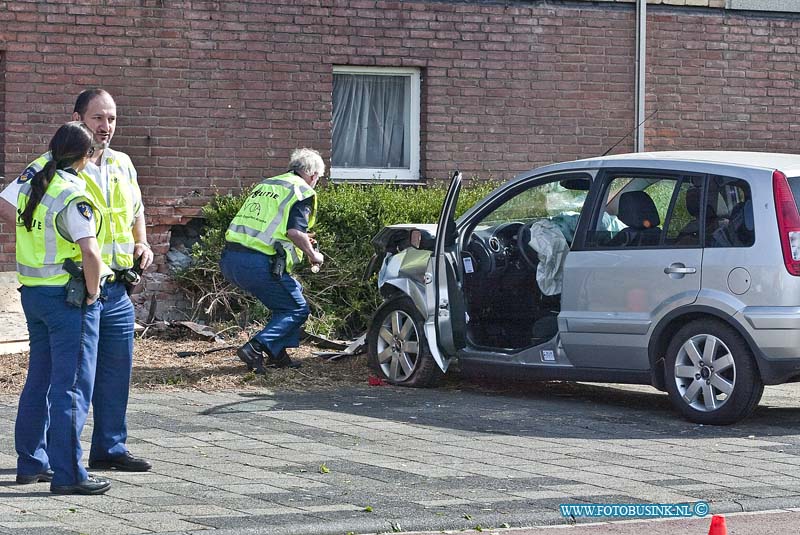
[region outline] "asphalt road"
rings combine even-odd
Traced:
[[[37,535],[159,533],[340,535],[400,531],[480,530],[499,533],[509,528],[580,525],[565,533],[654,533],[671,522],[617,523],[598,527],[585,525],[609,518],[565,518],[558,507],[563,504],[669,504],[707,502],[712,513],[756,512],[800,507],[800,386],[769,387],[756,415],[741,424],[720,428],[690,424],[673,413],[665,396],[649,388],[612,385],[544,383],[487,389],[473,384],[429,390],[366,386],[330,392],[181,392],[133,394],[129,412],[130,446],[134,453],[152,459],[156,468],[149,474],[104,473],[114,481],[110,493],[99,497],[51,497],[45,484],[16,486],[13,442],[14,398],[0,399],[0,533]],[[778,515],[752,521],[760,530],[743,533],[795,533],[778,526]],[[662,533],[707,533],[709,517],[692,520],[691,529],[664,527]],[[82,436],[91,437],[91,424]]]

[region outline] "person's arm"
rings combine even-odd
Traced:
[[[154,256],[147,240],[146,227],[146,222],[142,197],[140,188],[138,184],[138,172],[128,158],[128,170],[129,176],[133,190],[133,208],[134,222],[132,230],[135,242],[134,247],[134,261],[140,257],[139,265],[142,271],[146,270],[152,263]]]
[[[324,257],[314,246],[316,242],[313,238],[313,234],[308,234],[308,220],[313,208],[313,199],[307,199],[297,202],[291,207],[287,224],[287,237],[308,257],[311,264],[322,265]]]
[[[287,236],[309,259],[310,263],[320,265],[323,263],[324,259],[323,255],[318,251],[314,249],[312,242],[308,234],[297,229],[292,228],[287,230]]]
[[[134,259],[141,257],[140,266],[142,270],[146,270],[153,262],[153,253],[147,241],[146,230],[146,223],[144,214],[142,213],[134,219],[133,234],[135,242],[134,249]]]
[[[81,250],[83,271],[87,293],[87,304],[92,304],[99,298],[100,290],[100,276],[103,266],[100,250],[97,241],[95,237],[85,237],[76,241]]]

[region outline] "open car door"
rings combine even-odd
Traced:
[[[457,171],[453,174],[451,183],[445,197],[439,220],[433,255],[431,259],[433,292],[428,291],[427,314],[425,329],[432,355],[444,372],[447,368],[450,358],[466,345],[466,311],[462,286],[463,276],[461,265],[461,248],[456,229],[455,212],[462,181],[461,173]]]

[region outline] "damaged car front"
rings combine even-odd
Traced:
[[[370,354],[377,356],[373,366],[380,367],[383,376],[392,383],[413,386],[427,386],[434,383],[446,368],[446,363],[436,363],[431,357],[425,334],[425,317],[428,303],[434,298],[428,294],[431,290],[431,269],[430,264],[437,228],[436,224],[407,225],[399,224],[385,227],[371,240],[375,252],[365,272],[365,279],[378,275],[378,288],[385,301],[374,315],[367,336]],[[420,374],[420,367],[424,368]]]

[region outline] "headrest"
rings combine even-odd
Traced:
[[[700,214],[702,187],[693,186],[686,191],[685,203],[688,213],[695,219],[699,218]],[[707,198],[706,207],[706,220],[712,219],[718,215],[716,207]]]
[[[647,193],[643,191],[631,191],[623,193],[620,197],[619,204],[618,217],[623,223],[632,228],[641,229],[654,228],[660,226],[660,218],[654,203]]]
[[[700,214],[700,202],[702,189],[698,187],[690,187],[686,192],[685,201],[685,205],[688,212],[695,219],[699,218]]]
[[[754,231],[754,217],[751,199],[737,204],[731,210],[729,226],[739,231],[750,232]]]

